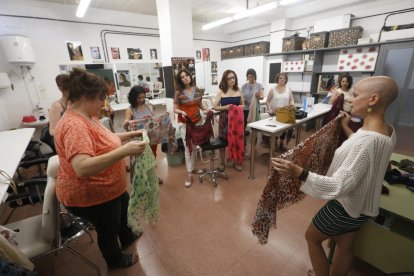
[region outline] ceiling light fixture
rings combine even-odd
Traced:
[[[292,4],[301,0],[281,0],[279,3],[279,5],[284,6]]]
[[[235,14],[231,17],[227,17],[210,23],[204,24],[202,27],[203,30],[207,30],[222,25],[238,20],[248,17],[256,15],[273,9],[277,7],[278,5],[276,2],[272,1],[272,2],[253,8],[245,10]]]
[[[225,18],[205,24],[202,26],[202,30],[206,30],[214,28],[219,26],[222,25],[229,23],[233,21],[232,17],[227,17]]]
[[[79,18],[83,18],[86,12],[91,1],[92,0],[80,0],[80,2],[77,9],[76,16]]]

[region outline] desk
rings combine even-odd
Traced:
[[[0,160],[0,169],[7,173],[11,177],[13,177],[18,166],[33,135],[36,128],[24,128],[20,129],[0,132],[0,150],[2,157]],[[4,202],[7,197],[7,193],[8,185],[4,184],[5,180],[1,175],[0,178],[0,203]]]
[[[268,118],[248,124],[247,126],[252,130],[250,160],[250,170],[249,179],[254,179],[255,158],[256,148],[257,133],[261,132],[270,136],[270,156],[272,157],[274,151],[275,143],[275,138],[278,134],[288,130],[294,127],[297,127],[296,144],[300,143],[300,136],[302,124],[312,119],[318,118],[327,113],[330,109],[332,105],[324,104],[316,104],[313,108],[312,112],[309,112],[307,118],[296,120],[296,123],[292,124],[289,124],[277,122],[275,117]],[[269,169],[271,164],[271,160],[269,157]]]
[[[372,220],[362,226],[357,235],[354,246],[354,252],[356,256],[376,267],[386,273],[407,272],[414,272],[414,193],[407,189],[405,185],[399,184],[390,185],[384,181],[384,185],[390,189],[390,195],[381,195],[380,202],[380,216],[385,218],[384,222],[380,224]],[[414,160],[414,157],[411,157],[392,153],[391,160],[399,161],[403,159],[407,159]]]

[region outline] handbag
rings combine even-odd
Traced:
[[[302,119],[307,118],[307,112],[301,110],[297,110],[296,109],[295,114],[296,119]]]
[[[290,105],[288,106],[287,106],[279,108],[276,109],[276,121],[284,123],[294,123],[296,122],[295,111],[295,107],[294,105]]]

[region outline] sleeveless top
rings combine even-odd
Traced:
[[[60,100],[58,101],[62,108],[63,109],[61,113],[61,116],[64,114],[67,108],[66,104],[65,106]]]
[[[344,96],[343,110],[347,112],[350,112],[351,110],[351,101],[353,98],[353,94],[352,96],[353,91],[352,88],[347,91],[343,91],[342,89],[338,88],[334,91],[337,92],[339,94],[343,94]]]
[[[131,119],[140,119],[148,117],[152,117],[154,115],[148,107],[146,104],[143,111],[140,111],[136,108],[132,108],[131,106],[132,116],[133,118]]]
[[[231,104],[236,105],[240,105],[241,103],[241,96],[235,96],[233,97],[222,97],[220,100],[220,105],[223,106],[229,105]]]
[[[286,86],[285,85],[285,89],[283,93],[278,92],[276,89],[277,88],[272,88],[271,94],[272,93],[273,93],[272,96],[273,96],[270,103],[270,106],[273,112],[276,108],[280,108],[282,107],[289,106],[290,98],[290,88]]]

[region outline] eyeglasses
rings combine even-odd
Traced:
[[[233,75],[232,77],[228,77],[227,79],[228,81],[231,80],[235,80],[235,77]]]

